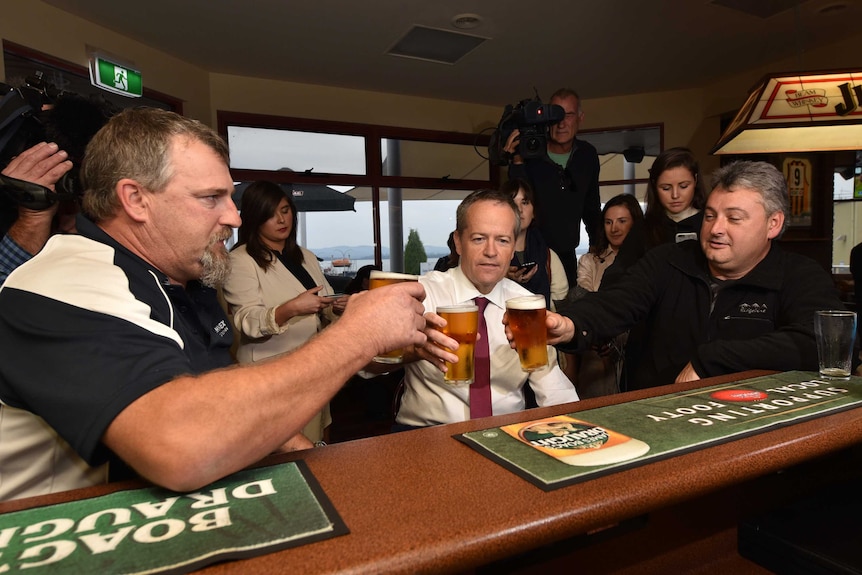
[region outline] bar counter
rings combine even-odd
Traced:
[[[334,573],[534,573],[569,572],[598,573],[719,572],[768,573],[736,552],[736,522],[742,516],[794,500],[801,492],[822,488],[861,471],[862,409],[853,409],[665,459],[546,493],[451,437],[455,434],[768,374],[760,370],[676,386],[656,388],[497,417],[353,441],[267,459],[266,463],[304,459],[351,532],[347,535],[249,559],[212,565],[202,571],[209,574]],[[126,482],[0,504],[0,513],[98,495],[141,484]]]

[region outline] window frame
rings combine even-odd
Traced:
[[[315,119],[261,114],[221,110],[217,110],[217,131],[228,142],[228,127],[242,127],[311,132],[364,137],[365,143],[366,175],[258,170],[231,168],[231,173],[235,181],[251,181],[266,179],[279,183],[336,185],[371,188],[372,197],[373,234],[375,261],[382,264],[382,234],[380,212],[381,188],[428,189],[441,189],[471,191],[483,188],[498,188],[500,183],[500,170],[488,163],[488,179],[455,179],[445,176],[438,177],[394,176],[384,174],[381,149],[383,140],[391,139],[473,146],[477,150],[486,150],[490,140],[490,133],[477,134]]]

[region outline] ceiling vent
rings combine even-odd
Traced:
[[[463,33],[419,26],[414,26],[391,48],[386,52],[392,55],[453,65],[474,49],[487,40],[486,38]]]
[[[712,0],[712,4],[721,6],[764,19],[767,19],[777,14],[794,8],[803,3],[798,0],[759,0],[755,1],[749,0]]]

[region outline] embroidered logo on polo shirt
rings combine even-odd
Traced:
[[[221,320],[212,330],[220,337],[224,337],[228,331],[228,327],[225,320]]]
[[[766,314],[768,309],[766,304],[757,304],[759,303],[750,304],[744,303],[739,306],[739,312],[742,314]]]

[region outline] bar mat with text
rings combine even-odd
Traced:
[[[0,572],[99,574],[185,573],[222,560],[246,558],[346,534],[348,530],[303,461],[241,471],[193,493],[181,494],[155,487],[123,491],[93,498],[19,511],[0,515]]]
[[[460,434],[454,437],[547,492],[552,490],[653,461],[834,412],[853,408],[862,404],[862,377],[851,377],[849,381],[822,380],[817,373],[793,371],[623,403],[569,414]]]

